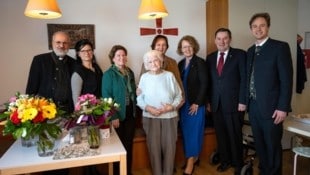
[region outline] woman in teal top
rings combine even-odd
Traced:
[[[136,88],[135,77],[133,72],[130,68],[126,66],[127,60],[127,52],[126,48],[120,45],[114,45],[109,54],[109,58],[112,64],[108,70],[103,73],[102,82],[102,95],[105,99],[110,97],[114,99],[116,103],[120,104],[120,109],[112,118],[112,125],[115,129],[119,137],[127,152],[127,174],[131,175],[132,157],[132,151],[133,141],[135,129],[135,122],[136,100],[136,94],[135,92]],[[119,164],[113,165],[115,174],[119,174]]]

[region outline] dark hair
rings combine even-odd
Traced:
[[[178,54],[181,55],[183,54],[182,49],[182,41],[184,40],[189,42],[192,47],[195,54],[198,53],[198,52],[200,48],[199,44],[196,39],[192,36],[188,35],[184,36],[183,36],[179,42],[178,44],[177,51]]]
[[[166,36],[162,35],[159,35],[155,36],[153,40],[151,45],[151,49],[154,50],[155,48],[155,46],[158,41],[158,40],[163,39],[164,39],[167,45],[167,50],[169,48],[168,39]]]
[[[115,53],[119,50],[123,50],[125,53],[127,57],[127,51],[125,47],[121,45],[114,45],[111,49],[108,56],[109,56],[109,57],[111,64],[114,64],[113,59],[115,55]]]
[[[231,39],[232,38],[231,35],[231,31],[227,28],[221,28],[217,29],[215,33],[215,38],[219,32],[224,32],[228,33],[229,38]]]
[[[90,40],[86,39],[82,39],[78,41],[77,42],[75,45],[76,58],[78,63],[82,63],[81,57],[80,57],[78,53],[82,50],[82,48],[86,46],[87,45],[89,45],[93,51],[94,49],[93,45]],[[92,62],[95,63],[96,61],[95,55],[93,55],[93,57]]]
[[[264,18],[266,20],[268,28],[269,26],[270,28],[270,17],[269,13],[263,12],[265,13],[257,13],[252,16],[249,22],[250,27],[251,29],[251,26],[254,20],[258,18]]]

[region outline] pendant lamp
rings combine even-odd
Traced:
[[[28,3],[24,12],[25,16],[33,18],[46,19],[53,19],[61,17],[62,15],[57,3],[56,0],[28,0]]]
[[[140,19],[147,20],[151,19],[162,18],[168,16],[168,13],[162,0],[141,0],[141,1],[138,18]]]

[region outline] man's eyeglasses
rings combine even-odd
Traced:
[[[67,42],[55,41],[53,42],[57,45],[68,45],[70,43]]]

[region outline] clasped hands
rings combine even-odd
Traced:
[[[164,113],[170,112],[174,110],[175,110],[174,106],[170,104],[162,103],[160,108],[157,108],[153,106],[148,105],[145,107],[145,111],[146,111],[155,116],[158,116]]]

